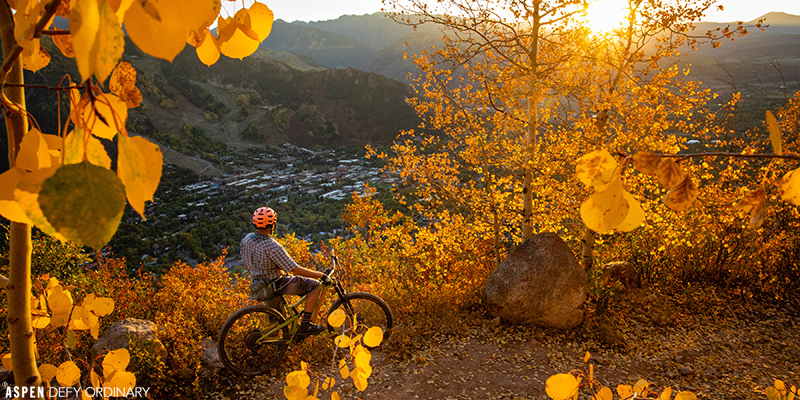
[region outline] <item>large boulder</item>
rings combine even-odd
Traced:
[[[92,353],[95,358],[105,350],[114,350],[122,348],[128,348],[133,344],[146,349],[152,353],[157,355],[164,359],[167,355],[167,351],[164,345],[157,337],[157,327],[155,323],[149,320],[135,319],[125,319],[117,322],[108,328],[105,332],[95,343],[92,347]]]
[[[582,306],[585,300],[588,282],[586,274],[564,241],[556,233],[541,233],[530,238],[512,251],[490,276],[485,284],[484,292],[490,313],[508,322],[563,329],[572,329],[583,321]]]

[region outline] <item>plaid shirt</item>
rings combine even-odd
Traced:
[[[281,244],[276,241],[272,236],[255,233],[250,233],[243,238],[240,249],[245,266],[249,272],[252,280],[262,280],[268,282],[281,276],[284,272],[290,272],[298,265],[288,254]]]

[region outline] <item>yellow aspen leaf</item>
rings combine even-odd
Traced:
[[[578,383],[574,375],[561,373],[561,374],[552,375],[547,380],[545,384],[546,393],[552,400],[563,400],[571,398],[578,387]]]
[[[659,400],[670,400],[671,394],[672,394],[672,390],[671,387],[666,387],[661,393],[659,397]]]
[[[90,102],[85,102],[81,103],[83,106],[81,112],[82,121],[78,124],[96,136],[107,139],[112,140],[117,133],[124,130],[128,114],[126,104],[119,98],[115,95],[107,93],[98,97],[94,104],[94,108]]]
[[[743,198],[739,200],[735,206],[735,209],[738,210],[750,211],[753,209],[758,207],[760,203],[764,202],[765,196],[765,192],[763,188],[758,188],[758,189],[748,192]]]
[[[777,378],[774,382],[774,386],[781,394],[782,395],[786,395],[787,393],[787,389],[785,383],[781,380],[777,380]]]
[[[288,400],[304,400],[308,396],[308,392],[307,388],[298,386],[285,386],[284,389],[284,394]]]
[[[242,59],[252,54],[258,49],[259,43],[257,34],[252,29],[233,20],[226,24],[224,28],[218,30],[219,36],[220,49],[222,54],[228,57]]]
[[[334,340],[334,343],[340,348],[346,348],[350,346],[352,341],[350,337],[345,334],[337,336]]]
[[[56,377],[57,373],[57,366],[47,363],[46,363],[39,366],[38,369],[43,381],[49,384],[52,380],[52,379]]]
[[[360,351],[355,354],[354,360],[356,368],[360,368],[363,370],[367,368],[371,359],[371,354],[364,349],[363,351]],[[356,348],[361,347],[360,345]]]
[[[651,152],[641,151],[633,155],[633,160],[634,166],[637,170],[646,175],[653,176],[657,175],[657,168],[659,164],[662,159],[662,156]]]
[[[617,391],[618,396],[619,396],[624,399],[628,398],[632,396],[634,392],[632,386],[628,385],[618,385],[616,389]]]
[[[13,371],[13,367],[12,362],[11,353],[8,353],[3,355],[2,360],[2,364],[7,370],[12,371]]]
[[[44,329],[50,324],[51,320],[50,316],[42,310],[38,310],[38,312],[34,311],[32,318],[32,327],[36,329]]]
[[[65,290],[59,285],[54,288],[52,293],[48,296],[47,300],[49,308],[54,314],[63,313],[68,313],[72,310],[73,304],[73,299],[70,292]]]
[[[22,178],[22,172],[17,168],[12,168],[0,174],[0,215],[11,221],[32,225],[33,223],[28,217],[15,198],[15,191]]]
[[[118,153],[117,173],[125,187],[127,199],[133,208],[144,218],[145,201],[153,201],[153,196],[158,186],[162,171],[162,154],[158,146],[141,137],[131,137],[123,134],[118,137]]]
[[[196,31],[190,30],[187,34],[186,42],[190,45],[196,48],[201,45],[206,38],[205,30],[201,31]]]
[[[339,363],[339,372],[343,379],[347,379],[350,375],[350,371],[348,366],[345,360],[341,359]]]
[[[587,363],[590,357],[590,353],[587,351],[584,356],[584,363]]]
[[[638,394],[641,397],[647,397],[647,390],[650,384],[648,381],[641,379],[634,384],[633,388],[634,392]]]
[[[108,378],[109,375],[115,372],[124,371],[127,367],[130,361],[130,355],[127,349],[122,348],[108,352],[103,359],[102,364],[104,377]]]
[[[341,400],[341,399],[337,392],[333,391],[331,395],[331,400]]]
[[[344,322],[346,318],[344,311],[340,309],[337,309],[329,315],[327,319],[328,322],[332,327],[337,328],[341,326]]]
[[[214,36],[207,28],[204,33],[204,40],[196,48],[196,52],[199,60],[208,66],[210,66],[217,62],[221,54],[221,50],[219,42],[216,36]]]
[[[70,164],[78,164],[85,160],[95,165],[110,169],[112,162],[102,143],[99,139],[91,135],[85,136],[83,130],[80,126],[76,126],[74,131],[67,135],[65,142],[64,161],[65,165]]]
[[[88,307],[83,307],[79,316],[87,327],[86,329],[90,329],[94,326],[99,324],[99,317],[90,311]],[[72,313],[75,315],[75,312]]]
[[[57,381],[61,386],[65,387],[69,387],[73,386],[79,382],[80,378],[80,370],[76,364],[72,361],[68,361],[61,364],[57,369],[56,377]]]
[[[44,138],[50,151],[50,155],[59,154],[61,150],[63,146],[63,138],[57,135],[47,134],[43,134],[43,138]]]
[[[751,212],[750,216],[749,227],[753,229],[757,229],[761,227],[765,221],[766,215],[766,201],[761,201]]]
[[[581,217],[586,226],[598,233],[606,233],[624,221],[630,207],[624,196],[625,191],[623,190],[618,173],[615,179],[602,191],[594,193],[581,205],[580,212]]]
[[[249,8],[250,28],[258,35],[259,41],[263,41],[270,35],[274,19],[274,14],[270,8],[261,2],[254,2],[252,6]]]
[[[765,394],[768,400],[782,400],[782,398],[781,394],[778,390],[778,389],[773,386],[772,386],[765,388]]]
[[[90,333],[94,339],[98,339],[99,337],[99,329],[100,325],[99,323],[95,323],[95,324],[90,326]]]
[[[322,389],[324,390],[328,390],[334,386],[336,381],[335,380],[333,377],[326,377],[324,382],[322,384]]]
[[[121,58],[124,48],[124,34],[116,14],[106,1],[88,0],[75,0],[70,15],[70,29],[75,57],[81,77],[84,81],[93,75],[97,76],[98,80],[102,82],[110,75],[117,63]]]
[[[90,369],[90,380],[93,388],[98,388],[102,386],[101,381],[99,374],[96,373],[94,369]]]
[[[593,394],[593,400],[613,400],[613,394],[610,388],[606,387],[602,387],[594,396]]]
[[[617,162],[608,151],[602,149],[586,154],[579,159],[576,165],[576,173],[580,181],[588,186],[594,187],[598,190],[611,182],[617,174],[615,173],[618,165]]]
[[[685,175],[679,166],[670,158],[663,158],[658,164],[656,170],[656,175],[659,182],[665,189],[670,189],[680,184],[685,179]]]
[[[114,300],[111,298],[97,297],[91,294],[87,296],[88,302],[84,301],[87,310],[98,316],[105,316],[111,313],[114,309]]]
[[[380,345],[383,339],[383,330],[379,327],[375,326],[368,329],[368,331],[364,334],[363,341],[364,344],[369,347],[376,347]]]
[[[131,372],[122,370],[113,372],[108,378],[107,376],[103,386],[108,387],[114,388],[114,392],[117,393],[121,392],[123,393],[127,393],[135,387],[136,383],[136,379],[135,375]]]
[[[766,110],[766,119],[769,131],[771,143],[775,154],[779,155],[783,155],[783,147],[782,134],[778,122],[773,113],[769,110]]]
[[[43,14],[45,3],[36,1],[38,2],[26,2],[18,6],[17,11],[14,15],[14,35],[19,45],[24,49],[23,54],[26,50],[31,55],[34,51],[38,51],[39,41],[34,39],[35,29],[36,25]],[[45,26],[51,25],[48,22]]]
[[[107,0],[108,3],[112,10],[116,13],[118,21],[123,22],[126,13],[131,6],[135,0]]]
[[[86,393],[91,393],[86,390],[82,390],[80,391],[81,395],[81,400],[94,400],[94,398],[89,396],[90,395]]]
[[[358,391],[364,391],[367,387],[367,377],[364,372],[364,371],[359,368],[355,368],[351,376],[353,380],[354,384]]]
[[[640,226],[644,222],[646,215],[640,204],[629,192],[625,191],[622,195],[628,204],[629,208],[628,212],[622,222],[614,228],[620,231],[628,232]]]
[[[306,398],[306,400],[309,400],[313,398],[317,398],[315,397],[318,396],[320,384],[320,382],[321,381],[317,380],[314,391],[313,395]]]
[[[783,200],[791,203],[800,206],[800,168],[787,172],[778,183],[778,188],[779,194]]]
[[[140,91],[136,86],[136,71],[130,63],[126,62],[121,62],[116,66],[109,82],[109,89],[115,94],[124,102],[127,108],[134,108],[139,106],[142,101],[142,96]]]
[[[697,400],[697,399],[696,395],[692,392],[688,391],[680,391],[676,396],[674,400]]]
[[[69,322],[69,328],[75,330],[87,330],[91,328],[83,319],[85,308],[81,306],[76,306],[72,313],[71,319]]]
[[[663,201],[668,207],[676,211],[684,211],[691,207],[693,203],[697,198],[699,194],[699,190],[690,177],[686,176],[680,184],[672,188],[664,198]]]
[[[308,363],[304,362],[306,361],[301,361],[301,370],[307,372],[309,369]]]
[[[156,4],[163,23],[169,26],[181,27],[187,30],[200,31],[210,26],[219,15],[222,3],[218,0],[158,0]]]
[[[41,46],[37,44],[36,49],[28,54],[27,52],[23,52],[20,58],[21,58],[23,68],[30,71],[35,72],[45,67],[49,64],[51,57],[49,53]],[[39,39],[35,39],[36,42],[39,42]]]
[[[71,241],[99,249],[107,243],[116,231],[125,206],[125,189],[119,178],[111,170],[85,162],[62,166],[54,174],[43,182],[38,197],[38,202],[43,214],[56,230]]]
[[[20,147],[16,160],[16,167],[26,170],[33,171],[51,167],[51,157],[48,146],[43,134],[37,129],[33,128],[24,135]]]
[[[160,11],[153,0],[146,1],[134,1],[125,14],[124,25],[129,36],[139,49],[152,56],[171,61],[185,46],[188,29],[180,26],[171,26],[164,23],[161,18]]]
[[[310,379],[306,371],[302,370],[300,371],[294,371],[288,374],[286,379],[287,381],[287,385],[291,387],[294,386],[298,387],[307,388],[310,383]]]

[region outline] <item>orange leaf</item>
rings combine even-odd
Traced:
[[[114,70],[109,83],[109,89],[121,99],[126,104],[127,108],[134,108],[139,106],[142,101],[142,96],[139,90],[136,86],[136,70],[127,62],[120,62]]]
[[[685,211],[691,206],[698,196],[699,190],[690,177],[686,176],[681,183],[670,190],[663,200],[664,204],[676,211]]]
[[[656,170],[656,175],[659,182],[665,188],[669,189],[673,188],[685,180],[685,175],[679,166],[671,158],[663,158],[658,164]]]

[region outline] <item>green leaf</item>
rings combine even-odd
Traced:
[[[77,343],[77,338],[73,330],[72,329],[68,329],[67,331],[66,344],[68,348],[73,349],[74,349]]]
[[[69,240],[99,249],[108,242],[116,231],[122,216],[125,204],[125,190],[119,178],[112,171],[85,162],[63,166],[57,170],[53,176],[44,181],[39,196],[39,204],[43,213],[52,226],[61,234]]]

